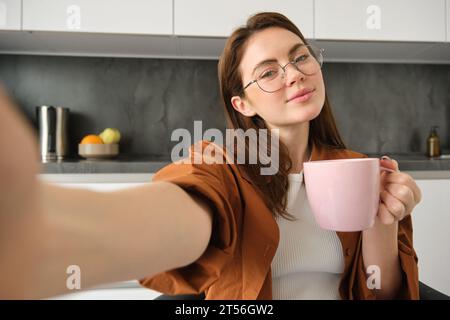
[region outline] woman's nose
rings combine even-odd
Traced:
[[[306,76],[293,65],[291,64],[286,67],[285,72],[286,81],[285,82],[287,86],[291,86],[292,85],[296,82],[301,80],[303,81],[304,80]]]

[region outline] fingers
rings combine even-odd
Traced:
[[[412,177],[406,173],[400,172],[397,160],[392,159],[387,156],[382,156],[380,161],[380,165],[397,171],[393,173],[383,172],[382,176],[382,180],[383,184],[395,183],[407,185],[413,192],[414,200],[416,204],[420,202],[422,198],[421,190],[417,185]]]
[[[4,89],[0,86],[0,149],[4,152],[0,158],[0,177],[8,176],[17,177],[27,174],[25,172],[36,172],[39,168],[39,155],[38,140],[33,128],[13,102]]]
[[[380,198],[382,202],[385,206],[387,211],[397,220],[399,221],[403,219],[406,215],[407,211],[406,212],[406,207],[403,202],[398,199],[390,194],[390,193],[386,191],[382,191],[380,195]]]
[[[412,191],[413,195],[414,201],[416,204],[420,202],[422,198],[421,190],[420,189],[417,185],[413,178],[410,175],[403,172],[395,172],[393,173],[389,173],[384,176],[383,181],[383,182],[386,187],[386,189],[389,184],[396,184],[403,185],[407,187]]]
[[[390,225],[394,223],[396,221],[394,215],[391,214],[384,203],[382,202],[380,202],[378,214],[378,216],[381,222],[386,225]]]
[[[387,224],[391,224],[396,221],[400,221],[411,213],[416,204],[420,202],[422,197],[420,189],[411,176],[398,170],[398,163],[394,160],[387,160],[384,156],[381,161],[380,165],[398,171],[389,173],[383,171],[381,176],[380,195],[380,202],[378,214],[382,223]]]
[[[9,107],[13,105],[13,103],[10,96],[9,96],[5,87],[0,83],[0,108],[4,108]]]
[[[397,171],[399,171],[399,166],[397,161],[393,159],[391,159],[385,156],[383,156],[380,161],[380,165],[387,168]]]
[[[387,198],[390,199],[391,197],[402,203],[404,207],[407,214],[411,212],[415,206],[416,204],[413,192],[408,186],[400,184],[388,184],[386,187],[387,194]]]

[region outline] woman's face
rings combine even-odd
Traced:
[[[283,86],[280,90],[270,93],[261,90],[257,83],[253,83],[245,89],[245,93],[243,97],[236,96],[232,97],[231,101],[235,109],[244,115],[250,117],[257,114],[266,121],[269,128],[278,128],[287,127],[310,121],[319,115],[325,101],[325,89],[322,74],[320,67],[314,75],[305,75],[297,70],[290,64],[285,67],[286,72]],[[240,65],[240,69],[243,87],[260,76],[261,71],[265,72],[264,65],[257,67],[262,61],[273,60],[283,67],[298,56],[298,51],[290,53],[291,49],[300,44],[304,44],[300,37],[285,29],[273,27],[261,31],[251,36],[247,43],[243,57]],[[291,99],[305,88],[313,90],[312,94],[306,102],[300,99]]]

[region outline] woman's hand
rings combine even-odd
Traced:
[[[24,297],[33,280],[37,262],[42,259],[40,242],[43,234],[43,230],[40,215],[39,194],[40,190],[37,177],[40,170],[39,155],[37,140],[31,127],[21,115],[12,101],[7,95],[6,90],[0,86],[0,231],[0,282],[2,286],[0,290],[0,298],[6,298]]]
[[[421,192],[414,180],[410,175],[399,171],[398,162],[387,157],[382,157],[380,161],[381,166],[395,170],[396,171],[391,173],[383,171],[381,174],[380,189],[380,203],[378,212],[378,216],[381,222],[387,225],[392,224],[397,221],[400,221],[410,214],[414,208],[421,200]]]
[[[0,195],[0,229],[9,228],[3,223],[11,222],[20,218],[28,208],[32,207],[34,196],[36,192],[36,176],[40,170],[38,143],[32,129],[25,119],[20,115],[12,101],[7,95],[6,90],[0,86]]]

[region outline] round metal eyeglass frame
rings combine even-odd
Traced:
[[[313,57],[319,64],[319,71],[322,66],[323,64],[323,52],[326,50],[322,48],[317,48],[313,46],[309,45],[305,45],[309,50],[309,51],[313,56]],[[314,73],[313,74],[309,74],[305,73],[295,64],[296,62],[297,61],[293,60],[282,66],[278,64],[283,71],[282,77],[284,82],[284,78],[286,74],[286,69],[288,65],[292,64],[296,70],[300,72],[305,75],[313,75]],[[283,86],[276,90],[272,91],[268,91],[262,88],[258,82],[258,79],[255,79],[251,81],[245,86],[244,85],[243,91],[245,91],[248,87],[254,83],[257,83],[258,87],[263,91],[268,93],[272,93],[280,90],[284,87]],[[318,50],[315,53],[314,50]],[[316,54],[318,55],[316,58]]]

